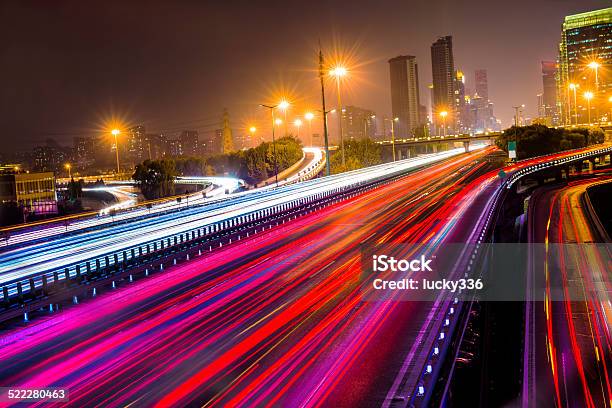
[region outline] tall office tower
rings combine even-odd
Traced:
[[[487,101],[489,100],[488,89],[488,80],[487,71],[484,69],[475,70],[475,90],[476,94],[482,98]]]
[[[199,143],[198,132],[195,130],[185,130],[181,132],[179,137],[181,148],[182,154],[186,156],[195,156],[199,155]]]
[[[418,67],[415,56],[399,56],[389,60],[392,107],[393,118],[398,118],[398,120],[394,125],[395,138],[407,138],[414,136],[414,130],[420,123],[419,111],[420,107],[419,94]]]
[[[342,123],[343,133],[346,140],[369,138],[374,138],[376,133],[376,119],[375,114],[373,111],[353,106],[344,106],[342,114]]]
[[[454,105],[453,109],[456,113],[455,118],[455,128],[458,133],[470,133],[470,128],[469,111],[467,110],[465,84],[465,77],[462,71],[458,70],[455,72],[454,83]]]
[[[612,7],[604,9],[566,16],[562,26],[561,40],[559,46],[559,71],[557,77],[557,106],[561,111],[561,121],[566,124],[573,123],[586,123],[589,115],[586,108],[589,104],[584,96],[585,92],[592,92],[593,96],[589,101],[592,108],[590,114],[592,122],[599,118],[597,114],[606,115],[608,100],[612,94],[612,74],[609,69],[612,64]]]
[[[124,145],[127,156],[127,160],[133,164],[143,161],[147,157],[145,127],[142,125],[138,125],[128,129]],[[121,142],[118,143],[121,147]]]
[[[92,137],[85,137],[79,136],[73,138],[73,159],[77,167],[82,170],[94,164],[95,160],[95,139]]]
[[[556,81],[557,71],[557,64],[553,61],[541,61],[543,88],[541,106],[542,111],[540,116],[543,120],[544,118],[547,125],[557,124],[557,107],[556,103],[557,97]]]
[[[146,135],[146,144],[147,142],[146,151],[146,156],[148,159],[155,160],[162,158],[169,154],[168,149],[168,142],[163,134],[156,134],[150,133]]]
[[[433,112],[434,122],[439,128],[444,120],[447,127],[452,130],[452,125],[455,119],[453,110],[454,104],[454,76],[455,72],[452,45],[452,36],[439,37],[440,38],[432,44],[431,49],[432,66],[433,88],[434,97],[433,104]],[[439,113],[446,110],[447,116],[443,119]],[[438,134],[443,134],[440,129]]]

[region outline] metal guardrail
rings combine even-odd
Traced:
[[[342,194],[360,187],[377,185],[382,182],[388,182],[404,174],[414,168],[405,169],[401,167],[383,175],[362,181],[345,182],[340,186],[332,184],[322,191],[309,192],[305,196],[253,211],[246,208],[238,210],[239,214],[201,226],[136,245],[129,245],[118,250],[70,264],[57,268],[53,268],[28,276],[18,278],[1,283],[2,299],[5,303],[16,297],[20,298],[25,294],[50,284],[64,280],[68,280],[79,276],[133,261],[139,258],[148,256],[159,250],[180,245],[190,240],[203,237],[236,227],[242,224],[260,221],[279,213],[335,195]],[[424,162],[420,167],[431,162]],[[409,159],[405,162],[409,162],[416,159]]]
[[[419,378],[408,398],[402,403],[394,405],[421,407],[429,406],[436,383],[437,377],[444,361],[443,356],[447,353],[451,343],[452,334],[455,328],[456,321],[460,315],[459,310],[464,307],[464,302],[459,302],[456,296],[441,316],[437,331],[438,335],[429,351],[425,364],[421,369]],[[586,152],[582,152],[546,163],[540,163],[525,167],[515,172],[501,183],[489,200],[487,205],[488,209],[484,221],[480,226],[476,246],[467,259],[468,263],[467,268],[464,261],[463,266],[468,274],[472,268],[474,263],[479,255],[480,246],[487,235],[491,232],[492,222],[500,208],[500,204],[508,189],[521,178],[538,171],[566,164],[587,158],[604,154],[612,153],[612,145],[602,148]]]

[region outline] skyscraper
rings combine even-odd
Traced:
[[[185,130],[181,132],[179,137],[181,148],[182,155],[189,156],[198,156],[200,150],[199,145],[198,132],[195,130]]]
[[[454,76],[455,72],[452,45],[452,36],[439,37],[432,45],[431,48],[433,88],[433,110],[434,122],[441,126],[442,120],[439,113],[445,111],[449,114],[445,119],[446,126],[452,129],[455,118],[453,110],[454,104]]]
[[[555,61],[541,61],[542,74],[543,88],[541,105],[542,115],[548,125],[557,124],[557,111],[556,107],[557,91],[556,87],[557,65]]]
[[[586,104],[582,94],[587,91],[594,93],[590,104],[592,108],[591,116],[594,121],[598,105],[604,106],[612,94],[612,76],[608,69],[612,64],[612,11],[612,7],[573,15],[565,17],[562,27],[561,40],[559,46],[559,70],[557,78],[557,105],[561,112],[562,123],[570,123],[574,121],[585,124],[587,120]],[[574,90],[581,94],[574,99]],[[605,113],[607,109],[598,109],[601,114]],[[570,89],[570,84],[576,86]]]
[[[127,155],[128,161],[134,164],[142,161],[148,157],[146,153],[146,142],[145,129],[144,125],[138,125],[128,129],[126,133],[126,139],[124,144]]]
[[[489,100],[488,89],[488,80],[487,71],[484,69],[475,70],[475,90],[476,94],[482,98],[487,101]]]
[[[414,130],[420,123],[419,111],[420,109],[418,76],[418,65],[414,56],[399,56],[389,60],[390,68],[390,77],[393,118],[398,118],[398,121],[394,129],[395,137],[404,138],[414,135]]]

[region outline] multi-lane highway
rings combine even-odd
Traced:
[[[61,235],[61,229],[53,231],[52,240],[36,242],[34,236],[29,235],[29,244],[13,247],[0,253],[0,285],[10,285],[9,296],[17,293],[15,282],[35,277],[37,286],[43,285],[40,278],[44,273],[51,282],[55,279],[53,273],[61,273],[60,279],[76,275],[76,264],[84,271],[95,266],[95,261],[104,265],[131,259],[130,248],[144,249],[145,253],[150,252],[154,246],[160,247],[167,243],[170,238],[196,232],[205,234],[253,217],[267,216],[272,209],[285,208],[300,200],[309,200],[368,182],[372,182],[390,177],[461,154],[462,148],[452,151],[410,159],[395,163],[390,163],[352,172],[287,186],[279,189],[267,188],[235,194],[231,200],[219,200],[185,208],[181,211],[159,212],[152,218],[144,208],[140,217],[130,217],[127,223],[96,223],[96,228],[79,230],[77,234]],[[49,238],[49,232],[42,230],[43,238]],[[116,260],[111,254],[117,254]],[[64,268],[70,268],[67,274]]]
[[[360,245],[366,241],[377,244],[405,242],[439,244],[446,242],[476,242],[485,221],[492,191],[500,187],[489,162],[482,159],[489,150],[475,152],[435,165],[244,240],[232,244],[207,255],[104,295],[4,334],[0,342],[0,378],[2,384],[68,387],[73,406],[97,406],[160,406],[211,405],[250,406],[266,403],[284,406],[328,404],[334,406],[386,405],[412,398],[433,343],[439,341],[452,300],[445,292],[434,302],[395,302],[392,296],[384,301],[363,301],[363,291],[370,290],[360,280]]]
[[[595,248],[593,243],[605,242],[594,225],[593,217],[585,202],[586,188],[598,183],[612,182],[612,174],[602,174],[581,178],[563,185],[539,189],[531,196],[529,212],[529,241],[533,243],[544,243],[546,252],[545,268],[538,268],[531,273],[545,274],[546,294],[543,302],[535,302],[527,309],[532,315],[526,331],[526,348],[534,357],[526,363],[526,381],[533,384],[525,401],[532,404],[552,403],[552,397],[556,406],[612,407],[612,315],[610,267],[612,256],[609,245]],[[559,291],[552,282],[559,282]]]

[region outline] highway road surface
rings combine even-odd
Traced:
[[[545,302],[531,303],[533,320],[527,329],[528,341],[526,350],[533,349],[535,358],[526,366],[529,371],[525,379],[533,384],[523,400],[531,406],[584,407],[612,407],[612,315],[611,292],[612,286],[610,245],[606,250],[595,251],[586,246],[562,247],[552,255],[547,257],[546,264],[558,266],[536,270],[532,273],[560,273],[562,276],[548,276]],[[536,190],[530,201],[529,240],[534,243],[545,243],[547,250],[560,243],[573,244],[603,242],[584,203],[585,188],[597,183],[612,182],[612,175],[606,173],[576,180],[563,185]],[[560,295],[551,295],[549,282],[556,279],[561,281],[563,290]],[[577,300],[569,295],[574,291],[584,294],[584,299]]]
[[[491,163],[483,159],[490,149],[459,156],[302,217],[116,290],[3,333],[0,338],[0,383],[4,385],[67,387],[72,406],[252,406],[264,404],[282,406],[384,406],[411,398],[425,360],[439,331],[452,298],[444,292],[435,302],[398,302],[392,297],[381,302],[363,301],[364,286],[360,280],[360,245],[366,241],[378,244],[410,242],[415,243],[474,242],[482,229],[492,191],[500,187]]]

